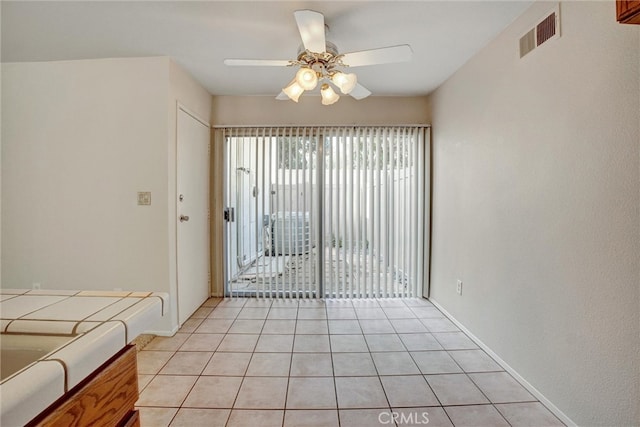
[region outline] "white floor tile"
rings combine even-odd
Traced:
[[[333,409],[331,410],[286,410],[283,427],[339,427],[338,415],[338,411]]]
[[[366,352],[367,353],[333,353],[333,367],[335,376],[376,376],[378,375],[370,353]]]
[[[338,401],[338,405],[340,409],[353,408],[388,408],[389,406],[382,386],[378,377],[335,377],[335,383]]]
[[[463,427],[489,426],[502,427],[509,427],[510,425],[492,405],[472,405],[468,406],[456,406],[446,407],[444,408],[456,427],[460,426]]]
[[[486,373],[473,373],[468,375],[490,400],[493,403],[509,403],[518,402],[535,401],[536,399],[521,385],[509,374],[505,372],[490,372]]]
[[[330,353],[294,353],[291,358],[291,365],[290,376],[295,377],[328,377],[333,376],[333,367]]]
[[[137,403],[143,426],[170,426],[203,425],[235,427],[252,425],[285,427],[414,426],[490,425],[495,426],[562,426],[561,422],[426,299],[275,299],[211,298],[185,323],[174,337],[156,337],[138,356],[140,398]]]
[[[322,377],[314,378],[310,377],[298,378],[289,378],[289,384],[287,398],[287,409],[336,409],[337,403],[333,377]]]

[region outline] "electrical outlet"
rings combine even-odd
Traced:
[[[457,285],[456,290],[457,294],[461,295],[462,293],[462,282],[461,280],[457,280]]]
[[[32,283],[32,289],[35,290],[40,290],[41,288],[41,283]]]

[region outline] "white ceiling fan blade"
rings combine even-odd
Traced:
[[[363,86],[358,83],[356,85],[349,94],[349,95],[357,100],[360,100],[365,98],[371,95],[371,92]]]
[[[319,53],[325,52],[326,48],[324,16],[321,13],[310,10],[300,10],[293,12],[297,23],[301,38],[306,49],[312,52]]]
[[[395,46],[375,49],[359,51],[344,54],[342,62],[350,67],[354,67],[372,65],[403,62],[407,62],[411,60],[412,56],[412,51],[410,46],[406,44]]]
[[[253,59],[225,59],[224,64],[228,66],[290,66],[290,60],[275,60]]]

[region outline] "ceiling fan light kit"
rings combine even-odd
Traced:
[[[338,101],[340,97],[333,89],[329,84],[325,83],[324,83],[321,88],[322,105],[329,105],[333,104]]]
[[[324,17],[321,13],[309,10],[301,10],[293,12],[295,17],[304,48],[300,51],[296,60],[285,61],[281,60],[256,60],[226,59],[225,64],[231,66],[296,66],[300,67],[294,78],[275,99],[282,100],[290,99],[297,103],[302,93],[316,89],[318,81],[323,81],[320,91],[323,105],[330,105],[338,101],[340,97],[330,84],[334,84],[343,95],[349,95],[358,100],[368,97],[372,93],[367,89],[359,84],[356,74],[341,72],[337,67],[361,66],[410,61],[412,54],[410,46],[403,45],[339,54],[336,45],[326,40]]]
[[[294,78],[287,87],[286,87],[282,90],[287,96],[287,97],[297,103],[300,96],[304,91],[304,90],[300,85],[297,80],[297,79]]]
[[[354,73],[350,73],[346,74],[337,70],[331,77],[334,84],[339,87],[339,88],[343,94],[347,95],[353,90],[357,83],[357,77]]]
[[[317,86],[318,80],[318,76],[314,70],[310,68],[301,67],[296,74],[296,81],[301,88],[305,90],[313,90]]]
[[[344,73],[334,68],[339,65],[344,66],[341,61],[341,55],[338,55],[334,45],[327,43],[327,52],[319,53],[315,53],[304,50],[298,57],[297,61],[291,61],[291,66],[300,66],[294,79],[283,91],[291,100],[297,102],[301,94],[305,91],[310,91],[315,89],[319,80],[330,82],[336,85],[343,94],[347,95],[353,90],[357,83],[357,76],[353,73]],[[330,105],[336,102],[340,97],[328,83],[323,83],[321,89],[322,105]]]

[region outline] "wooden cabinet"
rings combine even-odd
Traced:
[[[617,20],[621,23],[632,24],[640,24],[640,0],[617,0],[616,3]]]
[[[79,426],[140,426],[139,417],[134,405],[138,398],[137,365],[137,357],[135,345],[129,345],[99,368],[85,380],[67,393],[57,402],[28,424],[30,426],[58,426],[62,427]]]

